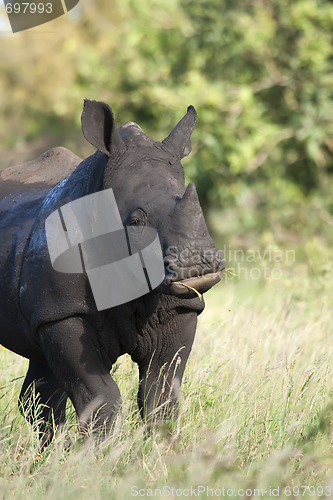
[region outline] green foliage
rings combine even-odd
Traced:
[[[83,156],[92,152],[81,136],[79,122],[83,97],[105,100],[114,108],[119,124],[130,119],[139,122],[146,132],[158,140],[164,138],[191,103],[198,109],[199,119],[193,138],[194,154],[186,164],[187,178],[196,182],[204,207],[233,208],[238,220],[237,231],[251,232],[258,235],[269,228],[275,233],[297,233],[302,240],[313,234],[329,236],[332,222],[333,122],[333,82],[332,59],[333,33],[333,4],[327,0],[271,0],[183,0],[138,2],[133,0],[81,1],[75,16],[65,16],[47,25],[15,35],[2,36],[0,48],[0,111],[3,118],[0,126],[1,168],[30,159],[52,145],[63,145]],[[311,219],[316,210],[320,214],[316,224]],[[224,235],[224,228],[216,228]]]
[[[156,140],[163,139],[192,103],[197,108],[199,121],[193,135],[193,155],[184,161],[188,180],[195,180],[205,209],[210,208],[209,221],[221,245],[231,242],[234,248],[254,249],[276,244],[293,246],[296,258],[284,264],[282,280],[258,280],[255,286],[244,278],[251,269],[242,270],[239,282],[231,276],[207,297],[208,311],[200,317],[199,331],[185,376],[181,414],[171,442],[158,433],[147,440],[135,406],[137,378],[129,361],[121,361],[114,375],[128,404],[123,431],[99,455],[92,447],[78,445],[64,453],[62,437],[34,464],[37,448],[36,435],[17,412],[16,402],[21,383],[11,382],[24,374],[26,363],[7,351],[1,350],[0,497],[30,498],[129,498],[131,484],[155,488],[168,484],[182,488],[201,483],[218,488],[261,488],[329,484],[332,477],[332,353],[331,342],[333,187],[333,73],[332,69],[333,3],[327,0],[146,0],[81,0],[72,15],[15,35],[1,35],[0,54],[0,169],[31,159],[52,146],[61,145],[84,157],[92,152],[79,131],[83,97],[107,101],[115,111],[118,123],[135,120]],[[255,264],[262,274],[271,263],[264,259]],[[67,432],[77,439],[74,416]],[[238,263],[226,260],[230,269]]]

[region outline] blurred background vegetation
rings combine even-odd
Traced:
[[[198,121],[192,137],[193,152],[184,162],[187,179],[195,182],[214,238],[226,251],[226,267],[234,267],[240,281],[213,288],[206,311],[200,317],[196,345],[187,368],[181,417],[175,441],[159,444],[144,438],[132,409],[119,444],[95,461],[85,448],[62,458],[62,444],[33,471],[30,451],[37,442],[17,412],[16,401],[25,360],[19,365],[8,351],[1,351],[0,364],[4,368],[0,449],[0,492],[15,491],[15,498],[80,498],[127,498],[130,484],[159,486],[164,482],[186,487],[193,483],[246,488],[279,485],[332,484],[332,317],[333,277],[333,2],[325,0],[82,0],[69,14],[45,25],[13,35],[4,30],[0,35],[0,169],[29,160],[54,146],[65,146],[84,158],[94,151],[79,131],[83,98],[105,100],[113,108],[119,125],[133,119],[155,140],[162,140],[185,113],[189,103],[197,108]],[[125,401],[135,405],[137,376],[127,365],[116,372]],[[247,264],[232,249],[245,250]],[[237,258],[243,267],[238,273]]]
[[[69,14],[42,26],[16,34],[2,34],[0,48],[0,169],[32,159],[50,147],[61,145],[69,148],[82,157],[91,154],[92,150],[80,133],[80,116],[84,97],[107,101],[116,113],[117,122],[136,121],[153,139],[162,140],[184,114],[189,103],[198,110],[198,122],[193,137],[193,154],[184,161],[187,178],[197,184],[199,195],[216,238],[220,242],[244,245],[275,243],[304,249],[310,240],[310,248],[329,247],[333,239],[333,3],[325,0],[170,0],[80,0],[79,5]]]

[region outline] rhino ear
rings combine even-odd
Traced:
[[[168,137],[162,141],[163,144],[169,149],[170,149],[181,159],[188,155],[191,151],[191,142],[190,138],[196,123],[197,118],[197,114],[195,109],[193,106],[189,106],[187,110],[187,114],[183,117],[172,131]]]
[[[85,98],[83,111],[81,116],[82,132],[87,141],[97,148],[97,149],[110,157],[116,155],[124,149],[125,147],[115,123],[113,113],[110,107],[106,103],[97,101],[91,101]]]

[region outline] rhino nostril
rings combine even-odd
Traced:
[[[175,277],[175,273],[171,272],[172,273],[168,272],[170,273],[166,276],[164,281],[165,285],[169,285],[173,283],[175,281],[176,281]]]

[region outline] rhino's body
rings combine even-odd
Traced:
[[[30,241],[33,226],[43,215],[42,207],[45,199],[50,190],[70,174],[79,164],[82,160],[68,150],[59,147],[49,151],[36,160],[17,166],[8,168],[0,173],[0,232],[1,236],[0,245],[0,307],[1,343],[11,350],[29,359],[41,357],[40,348],[36,347],[30,321],[24,312],[24,291],[27,287],[22,284],[22,276],[25,272]],[[36,276],[32,270],[28,268],[27,275],[34,280]],[[37,291],[33,282],[29,290]]]
[[[116,130],[111,111],[103,104],[88,101],[83,116],[83,130],[87,139],[100,150],[84,161],[62,148],[55,148],[34,162],[1,172],[0,184],[0,344],[29,359],[30,365],[20,398],[26,408],[27,389],[32,382],[36,383],[44,407],[42,416],[46,423],[52,416],[57,425],[63,421],[66,398],[70,396],[83,428],[95,418],[95,428],[104,425],[109,430],[120,404],[119,390],[110,375],[111,366],[121,354],[128,353],[138,363],[140,372],[139,405],[143,415],[149,414],[153,408],[162,404],[163,410],[154,415],[166,415],[175,406],[184,369],[194,338],[197,314],[203,310],[204,304],[185,287],[172,283],[178,281],[191,283],[204,291],[218,281],[221,264],[219,257],[194,259],[192,247],[198,247],[202,256],[205,248],[215,249],[207,232],[193,185],[184,194],[183,175],[178,158],[184,157],[195,119],[188,114],[183,120],[191,121],[181,143],[177,136],[185,132],[176,128],[164,143],[155,143],[146,137],[138,126],[131,124]],[[55,210],[72,201],[112,186],[124,224],[150,225],[158,230],[167,266],[166,279],[159,289],[130,302],[98,312],[85,274],[59,273],[52,268],[45,235],[45,220]],[[172,245],[188,254],[188,262],[172,261],[168,248]],[[194,266],[205,277],[191,278]]]

